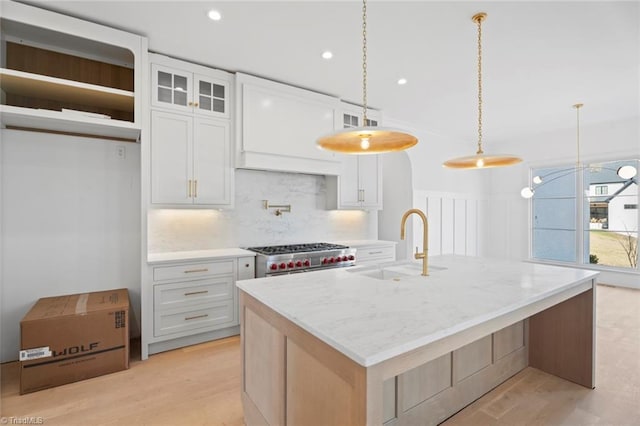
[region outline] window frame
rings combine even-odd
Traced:
[[[528,200],[528,261],[535,263],[558,265],[603,271],[640,275],[640,249],[637,255],[635,268],[588,263],[588,257],[585,262],[585,232],[589,231],[588,225],[589,221],[585,219],[585,205],[587,216],[589,212],[588,193],[589,188],[585,184],[585,171],[589,170],[589,165],[601,164],[622,161],[636,161],[638,166],[640,166],[640,158],[633,155],[621,155],[620,157],[603,159],[590,159],[583,161],[578,168],[576,162],[549,162],[531,163],[528,169],[528,182],[532,182],[534,175],[534,170],[543,169],[569,169],[574,168],[574,176],[576,188],[576,233],[575,237],[576,251],[576,261],[567,261],[537,258],[533,256],[534,252],[534,223],[533,198]],[[636,189],[638,198],[640,201],[640,167],[635,178],[637,182]],[[640,212],[637,216],[637,236],[640,240]],[[610,194],[602,194],[601,196]]]

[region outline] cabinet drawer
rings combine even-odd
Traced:
[[[153,268],[153,281],[180,280],[198,279],[209,276],[220,275],[234,275],[234,260],[227,261],[205,262],[183,264],[168,266],[158,266]]]
[[[371,247],[357,248],[356,259],[356,263],[359,264],[376,261],[393,261],[396,259],[395,246],[383,246],[379,247]]]
[[[228,301],[195,306],[188,308],[178,309],[174,309],[166,311],[155,311],[154,316],[154,336],[160,336],[196,330],[201,331],[211,330],[233,325],[234,315],[233,300]]]
[[[221,301],[233,298],[233,276],[225,276],[211,279],[181,283],[159,284],[154,286],[154,308],[157,310],[163,310]]]

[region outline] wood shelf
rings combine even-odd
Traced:
[[[130,112],[134,112],[134,93],[128,91],[52,77],[3,68],[0,71],[0,86],[4,92],[19,95],[73,103],[90,106],[102,107]]]
[[[131,122],[118,120],[96,118],[50,110],[35,109],[18,107],[7,105],[0,105],[0,115],[3,127],[10,127],[67,133],[137,141],[140,135],[140,127]]]

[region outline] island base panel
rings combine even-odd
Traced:
[[[530,318],[530,335],[529,358],[530,366],[589,388],[595,388],[594,362],[595,322],[594,300],[595,296],[594,290],[591,289],[574,297],[545,310],[535,315]]]

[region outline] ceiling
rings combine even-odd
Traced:
[[[575,126],[575,112],[570,106],[582,101],[581,120],[582,125],[640,116],[640,4],[635,1],[612,2],[580,1],[558,2],[526,1],[463,2],[455,1],[368,1],[368,104],[384,111],[384,115],[426,132],[449,137],[455,141],[472,143],[477,133],[477,29],[470,16],[482,10],[489,13],[483,27],[483,135],[485,141],[517,143],[525,135]],[[361,48],[362,3],[358,1],[73,1],[37,0],[28,3],[147,36],[151,51],[226,70],[245,72],[340,97],[355,103],[362,102]],[[223,20],[214,22],[206,17],[212,7],[221,12]],[[321,58],[323,50],[331,50],[335,56],[328,61]],[[403,87],[396,83],[401,76],[409,81]]]

